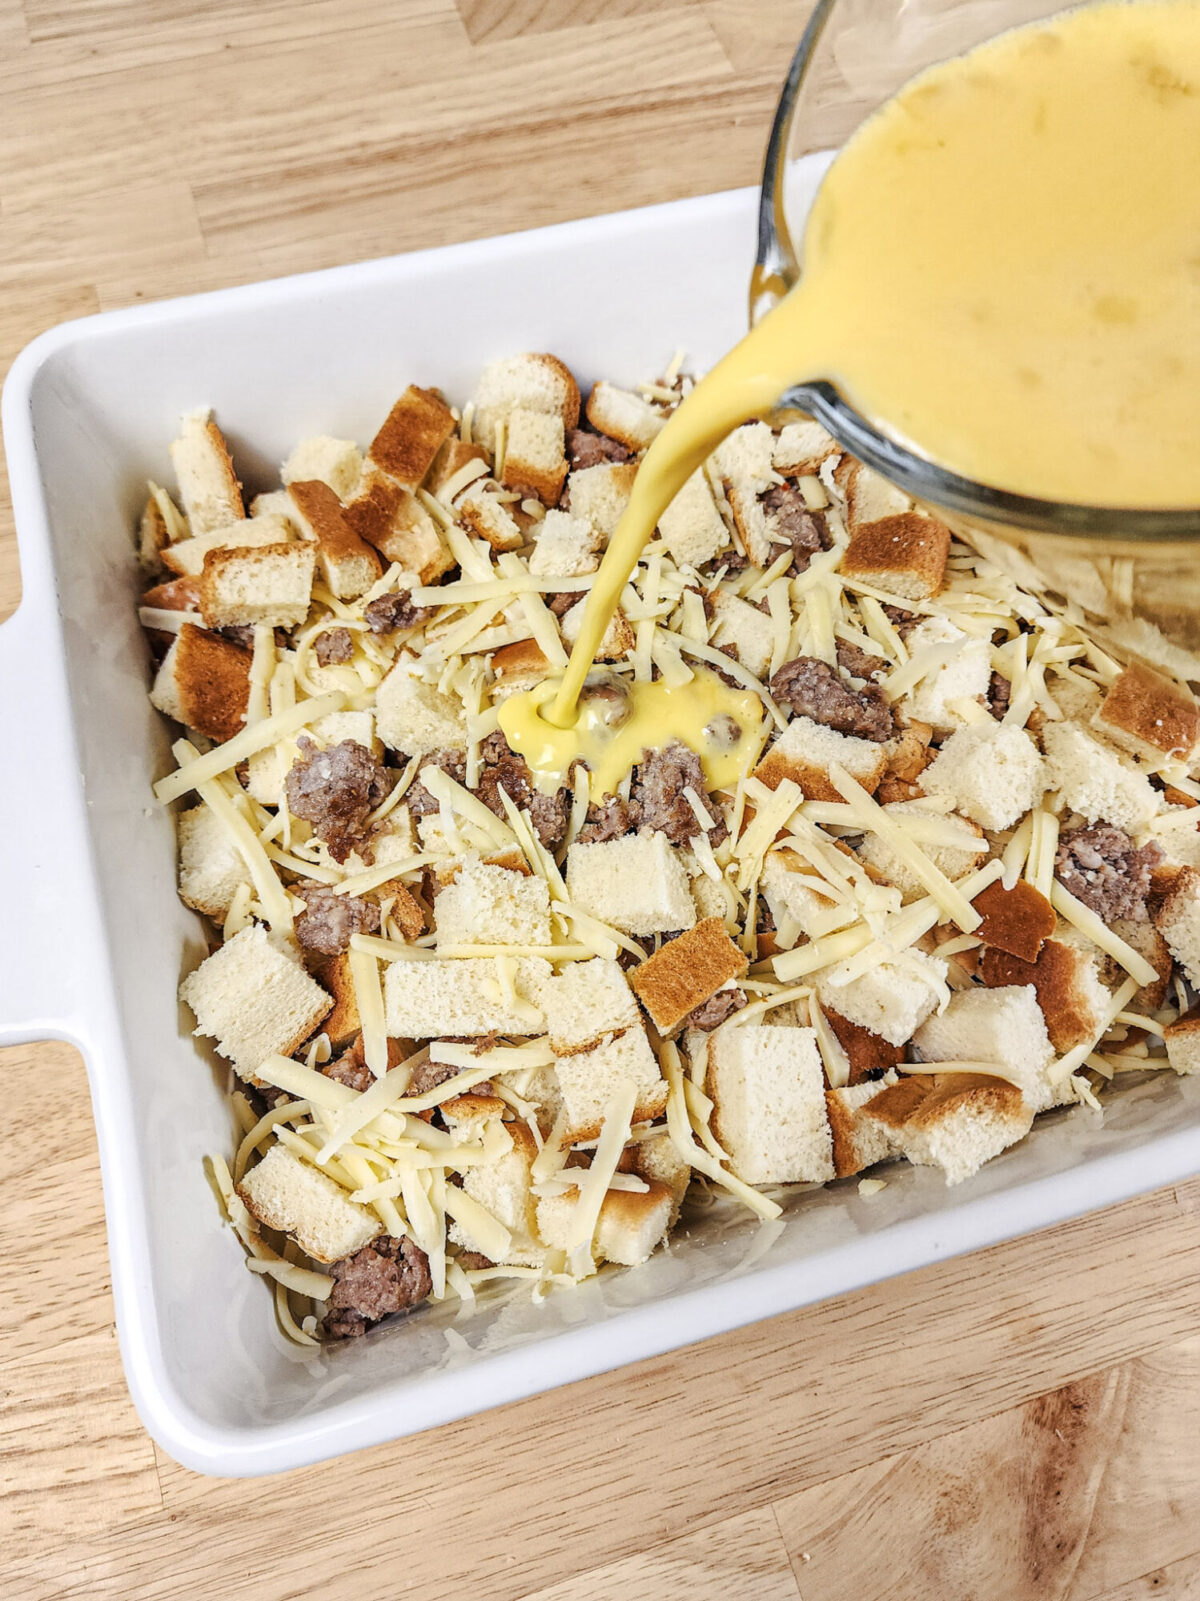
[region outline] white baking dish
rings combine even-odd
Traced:
[[[523,1287],[458,1320],[437,1308],[327,1354],[299,1357],[276,1333],[269,1296],[220,1222],[200,1161],[231,1140],[222,1079],[174,998],[178,979],[202,953],[200,925],[175,899],[172,823],[151,801],[149,783],[169,766],[166,732],[146,701],[147,658],[136,620],[130,530],[149,475],[170,482],[166,446],[184,409],[214,405],[249,484],[266,477],[296,439],[317,431],[366,439],[409,379],[463,395],[482,361],[505,351],[552,349],[581,376],[634,381],[667,361],[678,343],[705,365],[742,332],[756,197],[747,190],[89,318],[42,335],[17,359],[4,389],[3,424],[20,544],[24,602],[0,635],[6,777],[0,795],[9,912],[0,923],[0,1044],[57,1036],[77,1043],[87,1058],[103,1171],[118,1326],[131,1392],[150,1432],[179,1462],[207,1473],[249,1475],[290,1468],[445,1422],[1027,1231],[1200,1171],[1200,1082],[1165,1076],[1113,1098],[1102,1120],[1082,1109],[1043,1120],[1028,1139],[956,1190],[930,1172],[896,1166],[884,1192],[866,1201],[853,1181],[789,1199],[783,1221],[763,1228],[736,1208],[715,1207],[641,1270],[610,1273],[534,1308]]]

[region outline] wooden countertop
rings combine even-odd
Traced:
[[[0,1318],[0,1591],[14,1598],[312,1597],[591,1601],[642,1595],[661,1601],[1127,1601],[1200,1596],[1200,1179],[1067,1225],[420,1437],[276,1480],[238,1483],[201,1479],[168,1461],[141,1430],[126,1392],[114,1337],[100,1186],[82,1062],[68,1046],[49,1044],[0,1052],[7,1129],[0,1150],[0,1255],[8,1288]],[[755,181],[775,92],[808,6],[768,0],[231,0],[0,0],[0,359],[54,322],[105,308]],[[18,599],[8,507],[0,543],[0,612]]]

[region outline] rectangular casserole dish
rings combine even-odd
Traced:
[[[435,1308],[330,1353],[300,1354],[277,1334],[268,1292],[244,1268],[240,1246],[220,1221],[201,1158],[231,1144],[223,1068],[188,1034],[193,1020],[175,999],[179,979],[204,953],[200,922],[176,900],[172,820],[151,800],[150,783],[170,766],[167,730],[146,701],[148,660],[135,613],[137,578],[130,533],[149,476],[171,482],[166,448],[182,411],[213,405],[250,490],[265,486],[294,440],[322,431],[365,440],[410,379],[464,397],[481,363],[501,353],[540,348],[563,356],[584,383],[600,375],[632,383],[684,345],[697,367],[708,365],[742,333],[757,194],[740,191],[88,318],[47,332],[17,358],[4,389],[3,421],[25,592],[18,613],[0,631],[7,782],[0,787],[0,821],[11,901],[23,913],[0,926],[0,1045],[56,1036],[78,1045],[87,1061],[101,1156],[118,1329],[131,1392],[149,1432],[181,1464],[229,1477],[281,1471],[427,1428],[1050,1224],[1200,1171],[1200,1081],[1166,1075],[1116,1091],[1101,1118],[1083,1109],[1054,1114],[970,1182],[949,1191],[935,1172],[897,1165],[879,1196],[860,1198],[855,1181],[786,1197],[783,1220],[764,1226],[736,1207],[711,1206],[642,1269],[611,1272],[534,1307],[520,1284],[469,1315]],[[824,164],[818,159],[799,174],[810,192]]]

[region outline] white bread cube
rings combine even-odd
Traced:
[[[687,929],[695,925],[696,916],[685,866],[665,836],[657,830],[604,842],[571,845],[568,854],[566,880],[569,899],[583,910],[628,934],[642,935]]]
[[[504,1124],[512,1142],[510,1150],[495,1161],[470,1165],[463,1171],[463,1190],[511,1233],[512,1243],[503,1260],[508,1265],[538,1265],[544,1253],[537,1241],[537,1204],[532,1191],[531,1168],[538,1151],[531,1132],[522,1122]],[[450,1224],[449,1237],[452,1242],[470,1250],[481,1251],[481,1244],[473,1239],[469,1230],[456,1220]],[[460,1138],[467,1138],[465,1127],[447,1111],[447,1118]]]
[[[293,519],[305,537],[316,543],[320,568],[326,584],[337,599],[356,599],[373,586],[382,575],[383,565],[378,551],[356,532],[335,492],[322,480],[297,480],[288,487],[293,509]]]
[[[240,887],[252,883],[251,876],[228,831],[208,806],[202,804],[180,814],[178,818],[179,895],[187,905],[218,922],[224,921],[234,896]]]
[[[500,480],[504,487],[535,497],[546,506],[554,506],[559,497],[568,467],[564,447],[564,430],[561,416],[514,408],[508,419],[503,465]]]
[[[906,819],[936,819],[938,829],[957,836],[959,843],[932,843],[918,838],[915,842],[925,857],[953,883],[975,869],[987,853],[987,843],[980,828],[960,817],[944,814],[920,799],[890,803],[882,807],[885,814],[903,827]],[[904,901],[916,899],[928,893],[927,888],[887,841],[876,834],[867,832],[857,848],[857,854],[899,890]]]
[[[912,1037],[925,1062],[970,1061],[993,1063],[1002,1068],[1011,1082],[1016,1083],[1036,1113],[1056,1103],[1064,1092],[1053,1089],[1045,1074],[1055,1055],[1033,984],[990,988],[972,987],[956,992],[943,1012],[926,1020]]]
[[[502,551],[518,549],[524,542],[524,534],[506,505],[494,494],[474,485],[468,493],[459,498],[455,508],[459,524],[471,534],[484,540],[494,549]]]
[[[710,642],[719,649],[731,645],[736,649],[738,662],[757,677],[762,678],[769,667],[774,647],[774,631],[772,617],[742,599],[719,589],[713,593],[713,623],[710,633]]]
[[[879,743],[843,734],[803,716],[794,716],[759,762],[753,775],[773,790],[786,779],[797,784],[806,798],[839,802],[845,799],[829,777],[831,766],[838,764],[869,792],[874,793],[884,776],[887,764],[886,747]]]
[[[439,451],[455,429],[455,419],[439,392],[409,385],[393,406],[368,449],[368,460],[406,491],[415,491],[427,476]]]
[[[1173,875],[1169,887],[1154,916],[1155,925],[1166,941],[1174,958],[1184,970],[1193,985],[1200,984],[1200,871],[1185,866]]]
[[[645,1192],[609,1189],[602,1204],[593,1240],[593,1254],[597,1261],[632,1267],[645,1262],[665,1237],[670,1226],[673,1197],[669,1186],[652,1181]],[[577,1187],[543,1198],[537,1206],[538,1231],[547,1248],[562,1250],[566,1248],[579,1195]]]
[[[1164,1036],[1168,1061],[1178,1075],[1200,1074],[1200,1008],[1193,1008],[1165,1028]]]
[[[420,756],[444,749],[466,749],[466,715],[459,697],[446,694],[415,676],[405,660],[396,663],[379,685],[376,696],[376,729],[384,744],[409,756]]]
[[[930,724],[938,734],[945,735],[967,725],[967,718],[950,704],[958,700],[977,701],[986,697],[991,677],[990,647],[987,639],[970,637],[945,617],[928,617],[911,630],[906,642],[911,657],[930,647],[953,644],[959,647],[944,665],[934,668],[901,701],[909,719]]]
[[[817,474],[826,457],[840,454],[841,448],[831,434],[817,421],[809,419],[787,424],[780,431],[775,440],[772,456],[772,466],[777,473],[788,476]]]
[[[617,1090],[632,1082],[637,1096],[633,1116],[634,1122],[651,1121],[665,1112],[668,1088],[644,1028],[639,1023],[618,1034],[607,1036],[589,1050],[571,1052],[558,1058],[556,1066],[559,1087],[566,1113],[565,1143],[571,1143],[598,1138],[602,1128],[606,1108]]]
[[[560,1056],[591,1048],[604,1036],[641,1024],[636,1000],[618,962],[602,958],[594,958],[589,961],[564,963],[543,989],[540,1001],[545,1014],[547,1032],[553,1049]]]
[[[250,518],[228,524],[207,534],[179,540],[162,552],[162,563],[178,576],[198,578],[203,572],[205,558],[211,550],[244,550],[290,542],[295,537],[296,529],[286,516],[257,514]]]
[[[182,421],[180,435],[169,448],[180,491],[180,497],[193,535],[203,535],[244,519],[245,513],[241,490],[224,436],[206,408],[185,415]]]
[[[1042,735],[1046,759],[1047,787],[1059,790],[1066,805],[1092,822],[1108,821],[1133,836],[1145,831],[1162,806],[1161,798],[1144,775],[1135,769],[1131,761],[1074,723],[1047,723]]]
[[[311,1259],[330,1264],[358,1252],[383,1232],[383,1225],[369,1208],[352,1201],[332,1178],[276,1142],[257,1165],[248,1171],[236,1191],[250,1213],[264,1226],[292,1236]]]
[[[333,1005],[330,997],[297,962],[274,947],[261,925],[254,924],[235,935],[183,980],[179,994],[197,1016],[196,1034],[214,1037],[218,1053],[230,1060],[241,1077],[253,1078],[264,1059],[272,1054],[290,1055],[311,1035]]]
[[[1034,962],[1024,961],[998,949],[984,949],[980,963],[980,978],[991,987],[1033,984],[1053,1048],[1063,1054],[1098,1035],[1111,995],[1102,980],[1102,957],[1098,949],[1063,926],[1056,938],[1046,940]]]
[[[888,1130],[907,1159],[916,1165],[941,1167],[949,1187],[973,1175],[983,1164],[1023,1137],[1032,1124],[1033,1108],[1015,1085],[991,1076],[955,1073],[911,1076],[876,1095],[864,1109],[863,1117],[878,1121]]]
[[[846,457],[838,466],[838,476],[846,499],[847,523],[852,533],[861,526],[889,517],[902,515],[912,509],[912,503],[908,496],[872,468]]]
[[[635,637],[623,611],[619,607],[613,612],[595,655],[596,662],[613,662],[623,659],[635,646]],[[560,625],[562,638],[569,646],[573,646],[581,631],[586,602],[586,598],[573,605],[564,615]]]
[[[895,1046],[904,1045],[947,995],[947,963],[943,960],[911,949],[877,962],[862,975],[853,977],[847,962],[834,963],[814,976],[821,1006],[876,1034]]]
[[[200,582],[200,609],[208,628],[257,625],[290,628],[302,623],[308,614],[315,571],[315,549],[310,543],[269,544],[255,550],[217,550],[206,553]]]
[[[628,503],[637,469],[636,462],[621,463],[602,463],[570,472],[567,482],[571,515],[582,518],[606,538],[613,533]]]
[[[1099,733],[1121,748],[1158,765],[1165,757],[1189,766],[1194,760],[1200,738],[1200,708],[1190,690],[1137,662],[1125,668],[1109,688],[1091,721]]]
[[[679,1151],[668,1133],[664,1131],[641,1140],[629,1148],[631,1170],[647,1182],[663,1184],[671,1191],[672,1205],[669,1222],[672,1227],[677,1219],[691,1181],[692,1171],[691,1165]]]
[[[579,420],[580,396],[575,379],[567,367],[554,356],[543,353],[526,353],[497,359],[486,366],[480,376],[471,398],[474,409],[472,430],[474,438],[490,450],[494,448],[496,423],[507,420],[515,408],[560,416],[566,430],[574,428]]]
[[[760,891],[772,915],[777,930],[789,945],[794,944],[796,934],[812,937],[812,920],[834,906],[834,900],[809,887],[802,879],[816,876],[792,851],[770,850],[765,857],[759,883]]]
[[[354,442],[320,434],[298,443],[281,467],[281,479],[285,486],[295,481],[321,481],[330,487],[342,502],[350,500],[357,492],[363,469],[362,454]]]
[[[658,530],[674,561],[681,566],[688,565],[697,568],[713,559],[729,542],[728,531],[717,507],[707,479],[701,468],[694,472],[659,518]]]
[[[824,1071],[812,1029],[769,1025],[743,1026],[734,1025],[718,1029],[711,1039],[706,1089],[714,1104],[712,1127],[715,1137],[728,1154],[733,1171],[747,1183],[828,1182],[834,1175],[832,1138],[826,1113]]]
[[[1100,705],[1102,698],[1100,691],[1090,681],[1072,673],[1051,673],[1047,676],[1046,687],[1065,720],[1081,724],[1089,722]]]
[[[919,601],[933,598],[942,587],[951,540],[950,529],[938,519],[913,511],[909,511],[864,522],[856,522],[840,565],[844,573],[909,600]]]
[[[480,1037],[490,1034],[525,1035],[541,1033],[545,1025],[539,997],[551,970],[548,962],[537,958],[484,958],[461,959],[445,958],[391,962],[384,976],[384,996],[388,1035],[399,1038]],[[512,981],[516,1004],[503,981],[502,961],[512,964]]]
[[[889,1070],[884,1077],[826,1091],[826,1107],[831,1131],[835,1172],[838,1178],[848,1177],[902,1153],[893,1130],[885,1124],[865,1115],[864,1107],[885,1089],[899,1080],[895,1070]]]
[[[528,559],[528,571],[536,577],[561,577],[586,575],[598,569],[604,539],[585,518],[564,511],[550,510],[537,528],[535,545]]]
[[[431,584],[454,565],[455,561],[432,518],[416,496],[367,462],[357,496],[345,508],[347,519],[353,530],[378,551],[386,562],[394,564],[423,584]]]
[[[1164,812],[1155,821],[1153,838],[1163,851],[1168,862],[1173,865],[1200,868],[1200,807],[1188,807]]]
[[[635,393],[621,389],[605,380],[600,380],[593,387],[586,406],[587,419],[597,431],[619,441],[634,451],[646,449],[665,427],[666,418]]]
[[[361,745],[378,757],[382,754],[382,743],[376,733],[374,714],[370,710],[333,712],[314,721],[308,731],[320,748],[327,749],[345,740],[351,740]]]
[[[221,743],[235,736],[244,726],[249,694],[252,654],[230,640],[186,623],[175,637],[159,668],[149,695],[152,706],[184,725]]]
[[[752,422],[738,428],[723,441],[711,459],[714,469],[723,482],[731,511],[749,559],[757,567],[767,567],[771,558],[772,547],[767,516],[760,497],[778,480],[773,467],[774,435],[764,422]]]
[[[920,784],[928,795],[952,798],[955,808],[980,826],[997,832],[1011,827],[1040,800],[1046,784],[1043,760],[1029,735],[1021,727],[974,725],[957,730],[944,744],[930,765],[921,773]]]
[[[551,671],[551,666],[540,646],[533,639],[524,639],[502,647],[492,653],[491,664],[495,678],[490,691],[493,705],[498,704],[512,695],[526,691],[541,683]]]
[[[548,946],[551,942],[550,900],[548,887],[543,879],[477,861],[466,861],[453,882],[444,886],[436,896],[435,911],[438,946],[475,945]]]

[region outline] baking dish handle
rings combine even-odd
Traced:
[[[68,699],[61,630],[52,575],[35,554],[33,560],[22,559],[23,595],[17,612],[0,626],[0,714],[0,838],[6,894],[0,920],[0,1046],[51,1037],[78,1040],[88,974],[99,933],[92,926],[91,865],[88,859],[83,807]]]

